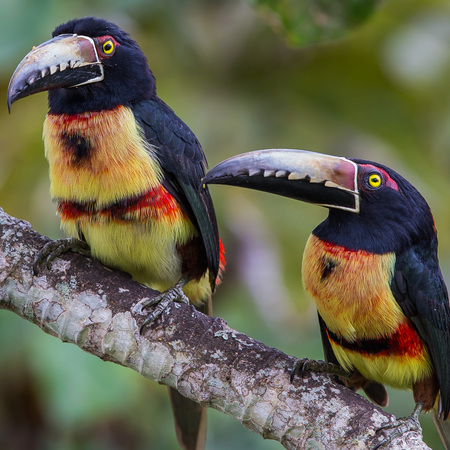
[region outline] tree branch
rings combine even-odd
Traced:
[[[51,272],[46,269],[38,276],[33,276],[32,265],[35,256],[48,239],[34,231],[28,223],[9,216],[0,207],[0,308],[11,310],[37,325],[46,332],[66,342],[72,342],[87,352],[138,371],[144,377],[175,388],[188,398],[233,416],[249,429],[267,438],[279,441],[288,449],[307,448],[365,448],[379,443],[388,431],[374,434],[383,423],[395,420],[393,416],[384,412],[360,396],[333,381],[330,376],[318,373],[309,373],[290,382],[288,369],[294,366],[295,359],[228,327],[224,319],[205,316],[190,306],[176,303],[171,305],[141,336],[138,329],[144,317],[134,317],[130,311],[133,304],[145,297],[153,297],[157,292],[135,282],[126,274],[107,269],[94,260],[69,253],[54,261]],[[391,442],[388,448],[427,448],[418,432],[409,432]]]

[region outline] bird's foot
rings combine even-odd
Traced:
[[[152,298],[144,298],[132,307],[132,313],[140,315],[146,315],[144,310],[154,305],[157,305],[154,309],[145,319],[141,327],[141,332],[146,325],[154,321],[158,317],[159,317],[169,304],[175,301],[182,303],[189,304],[189,300],[182,290],[189,280],[182,278],[177,284],[156,296]]]
[[[377,433],[383,430],[394,429],[392,433],[390,434],[382,441],[372,449],[375,450],[388,445],[393,439],[406,433],[410,431],[422,432],[419,420],[419,415],[423,407],[423,403],[417,403],[415,407],[411,416],[397,419],[396,421],[385,424],[387,425],[383,425],[375,432]]]
[[[340,366],[333,363],[318,360],[314,360],[305,358],[295,360],[294,366],[290,370],[290,381],[292,382],[296,374],[299,373],[303,377],[306,371],[312,371],[316,372],[327,373],[333,375],[345,377],[349,377],[350,374],[346,371]]]
[[[38,253],[33,263],[33,269],[35,276],[39,273],[41,266],[45,264],[48,269],[51,270],[51,262],[63,253],[70,251],[81,254],[90,258],[91,254],[90,249],[87,243],[75,238],[69,238],[67,239],[60,239],[46,243],[42,249]]]

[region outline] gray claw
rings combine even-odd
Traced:
[[[377,433],[383,430],[390,429],[394,429],[394,431],[381,442],[372,449],[375,450],[387,445],[395,438],[402,435],[407,432],[412,431],[416,431],[420,432],[422,431],[419,420],[419,415],[423,407],[423,403],[417,403],[415,407],[411,416],[398,419],[396,421],[388,423],[380,427],[376,432]]]
[[[53,241],[47,242],[37,255],[33,263],[33,270],[35,275],[38,275],[40,268],[44,263],[49,270],[51,269],[51,264],[57,257],[66,252],[70,251],[81,254],[85,256],[91,256],[89,247],[86,242],[73,238],[67,239],[60,239]]]
[[[140,315],[144,315],[144,309],[156,305],[155,309],[146,317],[141,327],[141,331],[148,324],[152,322],[161,315],[168,305],[174,301],[189,304],[189,300],[181,289],[187,284],[188,280],[182,279],[175,285],[153,298],[145,298],[141,300],[132,308],[132,312]]]

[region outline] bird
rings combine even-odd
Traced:
[[[351,375],[345,382],[352,389],[364,388],[371,399],[382,406],[387,406],[388,398],[384,385],[400,389],[411,389],[416,405],[411,418],[416,420],[421,411],[433,411],[433,418],[444,443],[449,449],[450,375],[450,308],[447,288],[439,265],[437,231],[429,205],[416,188],[396,171],[376,162],[292,149],[266,149],[241,154],[225,160],[209,171],[203,180],[204,184],[222,184],[258,190],[326,207],[329,211],[327,218],[315,228],[306,243],[302,263],[302,277],[304,288],[315,301],[318,313],[325,360],[338,365]]]
[[[209,191],[201,182],[207,166],[205,155],[197,138],[191,130],[157,94],[155,78],[141,49],[129,34],[105,19],[93,17],[68,20],[54,29],[51,39],[32,49],[21,61],[12,75],[8,89],[8,109],[17,100],[42,91],[47,91],[49,109],[44,122],[43,135],[46,157],[49,163],[50,193],[56,205],[62,228],[70,239],[51,242],[36,259],[35,268],[65,251],[72,250],[91,255],[108,267],[128,272],[135,280],[161,292],[155,301],[144,301],[134,310],[141,313],[156,302],[161,302],[145,321],[152,321],[172,299],[191,303],[200,310],[211,315],[211,295],[221,280],[225,265],[224,248],[219,237],[216,216]],[[202,449],[205,441],[205,409],[170,388],[178,438],[182,449]]]

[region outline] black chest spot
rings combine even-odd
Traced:
[[[89,139],[77,133],[71,134],[66,133],[62,133],[61,137],[65,150],[69,153],[71,158],[71,162],[75,165],[79,165],[85,163],[90,159],[92,152],[93,148]]]
[[[321,257],[320,261],[321,263],[320,267],[321,271],[321,281],[323,281],[327,279],[338,265],[338,262],[328,257]]]

